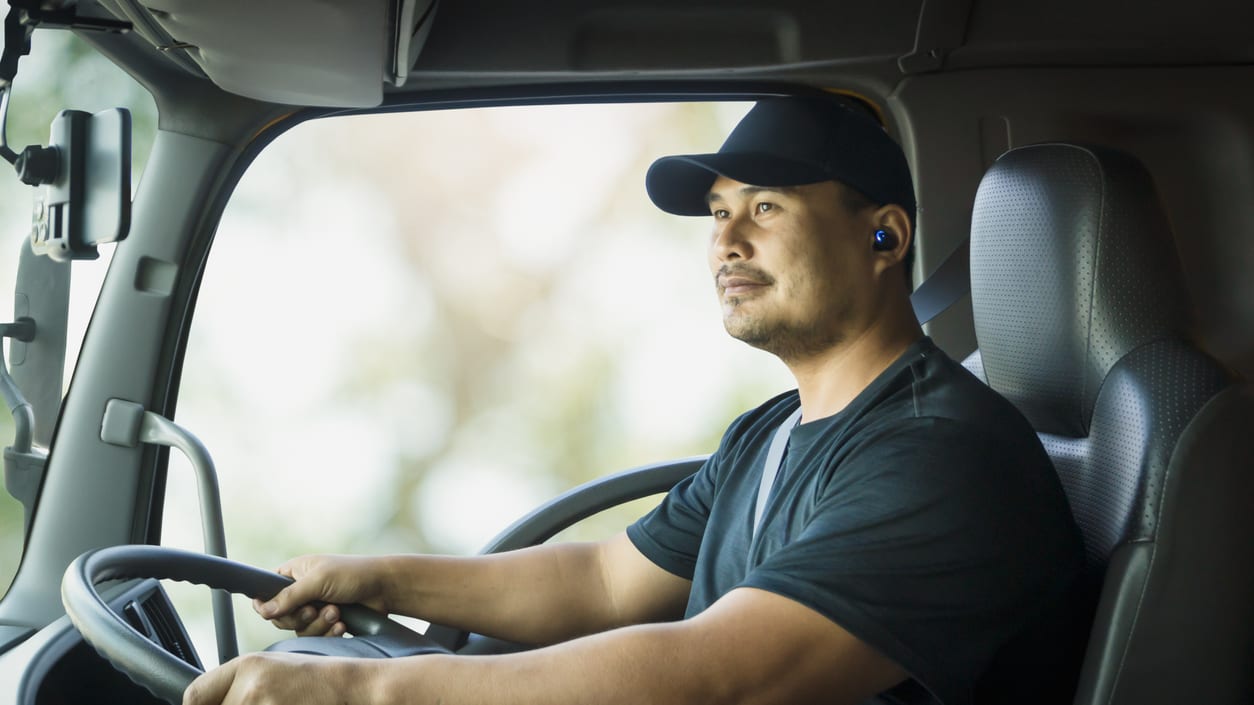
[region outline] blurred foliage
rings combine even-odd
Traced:
[[[223,216],[199,297],[180,392],[179,418],[212,448],[221,474],[229,544],[238,559],[270,567],[300,552],[472,552],[535,505],[575,485],[628,467],[712,451],[730,419],[790,384],[778,361],[726,338],[704,260],[704,222],[658,213],[643,191],[643,173],[658,154],[713,148],[744,107],[677,104],[654,106],[568,106],[339,118],[304,124],[275,141],[245,174]],[[195,502],[187,473],[172,460],[163,542],[199,549]],[[658,501],[656,496],[614,509],[562,532],[560,540],[593,540],[620,530]],[[208,632],[207,601],[187,593],[174,595],[194,634]],[[245,648],[258,648],[276,637],[269,625],[242,615],[238,625]]]

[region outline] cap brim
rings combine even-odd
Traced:
[[[772,155],[748,153],[715,153],[711,154],[667,156],[654,161],[646,175],[646,189],[651,199],[658,208],[671,214],[695,216],[709,215],[707,196],[711,187],[719,175],[747,184],[766,187],[777,186],[791,186],[825,181],[831,178],[823,169],[815,165]]]

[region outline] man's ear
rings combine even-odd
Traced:
[[[876,275],[880,274],[884,271],[904,261],[912,243],[914,235],[910,220],[903,207],[893,204],[887,204],[877,209],[873,216],[876,231],[872,233],[872,247],[876,256]]]

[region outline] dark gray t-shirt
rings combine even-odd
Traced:
[[[660,567],[693,582],[686,616],[697,615],[733,588],[753,587],[785,596],[818,611],[901,665],[913,679],[883,697],[886,702],[937,702],[956,705],[1007,697],[980,684],[995,662],[1020,671],[990,679],[1042,695],[1041,684],[1075,676],[1050,671],[1062,650],[1076,648],[1076,630],[1060,629],[1056,616],[1073,594],[1083,561],[1082,541],[1055,473],[1034,432],[1016,409],[923,337],[838,414],[795,427],[755,538],[752,523],[763,463],[774,432],[800,404],[796,392],[784,394],[737,419],[705,466],[673,489],[658,508],[627,529],[634,546]]]

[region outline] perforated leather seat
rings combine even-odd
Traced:
[[[1039,433],[1059,473],[1086,541],[1089,580],[1100,596],[1075,703],[1254,703],[1254,395],[1249,384],[1234,381],[1222,366],[1189,341],[1189,305],[1170,228],[1148,173],[1136,159],[1113,150],[1047,143],[1015,149],[1000,158],[981,182],[972,219],[971,292],[979,350],[965,364],[1019,407]]]

